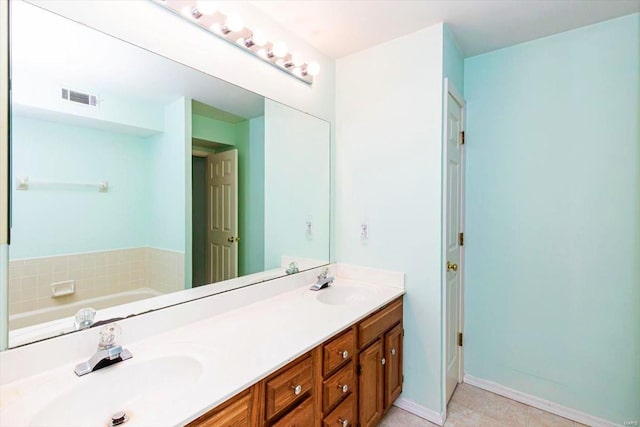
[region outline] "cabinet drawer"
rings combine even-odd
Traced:
[[[349,363],[328,379],[323,382],[323,412],[328,413],[331,408],[335,406],[338,402],[355,390],[355,381],[354,364],[350,362]]]
[[[189,427],[214,427],[221,426],[248,427],[252,426],[250,420],[252,397],[251,393],[248,391],[230,399],[223,404],[221,409],[217,408],[205,414],[187,425]]]
[[[271,417],[309,392],[312,387],[312,359],[308,357],[266,382],[266,399],[267,419]]]
[[[343,402],[323,420],[323,427],[353,427],[357,425],[355,399],[353,394],[352,394]]]
[[[308,397],[306,400],[292,410],[277,422],[272,425],[272,427],[306,427],[313,426],[314,422],[313,399]]]
[[[359,334],[358,344],[360,348],[369,343],[402,320],[403,310],[402,300],[401,298],[391,303],[388,307],[387,307],[372,315],[359,323]]]
[[[348,331],[324,345],[323,350],[323,376],[325,376],[350,359],[355,350],[355,344],[354,333],[352,329],[349,329]]]

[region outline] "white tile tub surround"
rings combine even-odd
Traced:
[[[133,248],[15,260],[9,261],[9,311],[10,315],[48,308],[142,288],[152,288],[163,294],[183,289],[184,267],[184,253],[148,247]],[[53,299],[50,286],[52,283],[74,279],[76,293]]]
[[[142,399],[131,408],[135,414],[128,423],[132,426],[153,425],[183,425],[319,344],[336,333],[361,319],[404,293],[403,287],[396,283],[374,284],[337,277],[334,286],[353,284],[376,287],[375,298],[353,306],[339,306],[322,304],[314,297],[318,294],[307,289],[322,269],[316,269],[169,308],[119,322],[123,331],[121,343],[133,353],[132,365],[172,354],[190,355],[202,363],[202,373],[197,382],[185,389],[164,389],[162,398],[172,402],[170,406],[160,407],[151,400]],[[71,392],[84,379],[78,379],[73,372],[73,366],[93,354],[98,337],[97,328],[84,331],[0,353],[0,425],[31,425],[32,417],[62,394]],[[93,396],[78,396],[78,406]],[[274,340],[274,330],[279,332]]]

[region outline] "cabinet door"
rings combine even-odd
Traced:
[[[385,352],[385,401],[384,410],[388,409],[396,398],[400,395],[402,388],[403,369],[402,366],[402,338],[403,332],[402,325],[398,324],[384,335],[385,344],[384,346]]]
[[[221,426],[250,427],[251,425],[252,394],[253,388],[236,396],[225,402],[220,409],[217,408],[202,416],[187,425],[189,427],[217,427]]]
[[[271,427],[307,427],[312,426],[314,422],[313,400],[312,398],[308,398],[292,410]]]
[[[369,427],[376,426],[380,420],[383,412],[383,399],[384,366],[382,363],[383,355],[382,342],[379,338],[371,346],[360,352],[359,359],[360,366],[359,389],[359,418],[361,427]]]

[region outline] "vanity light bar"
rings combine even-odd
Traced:
[[[157,4],[217,36],[250,53],[275,67],[304,82],[311,85],[315,76],[319,74],[320,68],[316,62],[305,63],[295,53],[290,53],[285,43],[280,41],[273,42],[267,41],[260,32],[246,27],[242,19],[239,15],[232,13],[225,14],[216,8],[217,1],[209,0],[150,0]]]

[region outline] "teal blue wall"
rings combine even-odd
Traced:
[[[149,145],[145,139],[113,132],[69,125],[14,115],[12,119],[12,241],[10,253],[12,259],[142,246],[146,245],[149,237],[148,223],[150,214],[149,199],[150,174],[146,166],[150,154]],[[28,175],[32,181],[92,182],[109,181],[109,191],[104,193],[93,190],[78,190],[44,189],[34,186],[28,191],[16,191],[15,176]]]
[[[239,234],[241,238],[239,245],[239,257],[238,272],[239,276],[260,272],[264,270],[264,116],[245,121],[235,125],[236,131],[236,147],[238,151],[239,174],[238,205]]]
[[[450,83],[452,83],[457,91],[462,95],[464,90],[464,58],[448,25],[444,24],[443,27],[443,76],[449,79]]]
[[[628,420],[640,420],[640,108],[639,104],[640,48],[640,15],[635,14],[467,59],[464,78],[467,111],[465,327],[465,373],[488,380],[621,424]]]
[[[33,180],[72,182],[109,182],[109,191],[45,189],[34,187],[28,191],[16,191],[16,183],[12,181],[12,230],[11,259],[132,247],[149,246],[181,252],[185,252],[185,175],[190,172],[190,163],[186,166],[185,155],[187,137],[186,104],[183,98],[165,107],[164,133],[144,138],[109,131],[70,125],[14,115],[12,119],[12,147],[13,177],[27,175]]]
[[[190,100],[181,98],[165,106],[165,133],[147,138],[150,146],[149,171],[151,175],[152,183],[148,189],[150,200],[150,214],[147,219],[150,229],[149,244],[153,247],[182,252],[191,251],[191,210],[187,216],[185,205],[191,202],[191,173]],[[192,265],[185,263],[185,273],[190,278]]]
[[[192,114],[192,137],[194,138],[226,144],[235,145],[236,141],[236,128],[235,124],[214,119],[202,116],[196,114]]]

